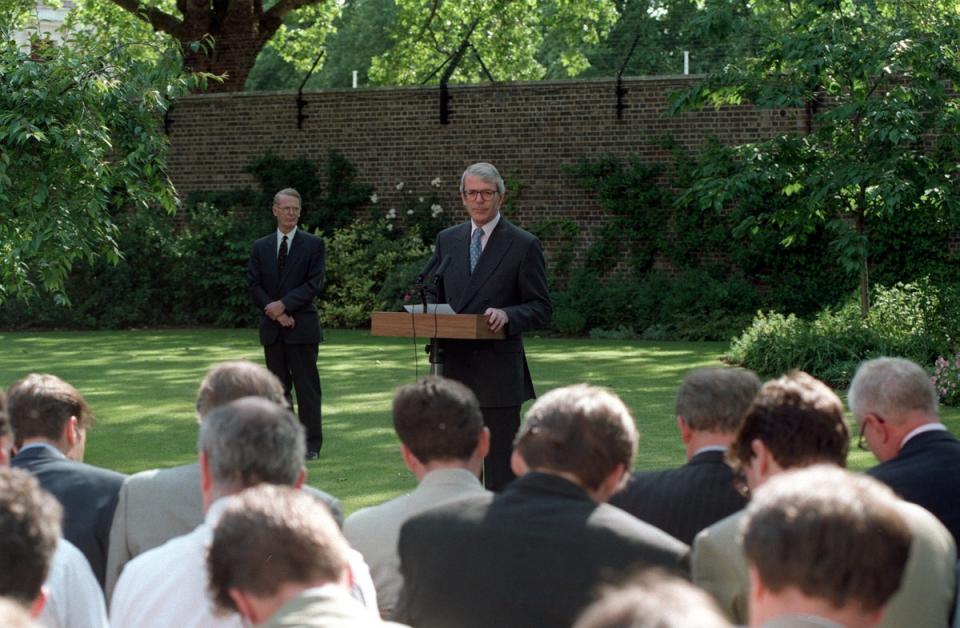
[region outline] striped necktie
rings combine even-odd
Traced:
[[[481,242],[483,231],[481,228],[477,228],[474,232],[471,242],[470,249],[470,271],[473,272],[477,264],[482,251]]]

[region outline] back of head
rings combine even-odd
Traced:
[[[232,588],[258,596],[271,596],[287,583],[308,587],[341,582],[347,569],[349,547],[326,507],[311,495],[288,487],[261,485],[242,492],[230,498],[216,526],[207,559],[211,591],[218,607],[224,610],[237,610],[228,592]]]
[[[300,475],[306,450],[303,428],[289,410],[265,399],[254,397],[246,397],[221,406],[205,417],[200,427],[199,450],[205,455],[215,485],[220,489],[219,493],[233,492],[262,482],[272,484],[293,485]]]
[[[932,421],[937,420],[938,412],[938,396],[929,376],[920,366],[904,358],[883,357],[864,362],[859,366],[848,391],[848,400],[851,411],[855,417],[861,418],[867,414],[872,413],[894,423],[900,423],[910,414],[920,414]]]
[[[678,390],[675,407],[676,415],[682,417],[691,429],[699,431],[733,434],[739,426],[743,416],[753,400],[760,387],[760,381],[754,372],[738,368],[709,367],[693,370],[685,376]]]
[[[784,469],[822,462],[845,466],[849,445],[849,429],[844,420],[842,403],[833,391],[822,382],[801,371],[795,371],[763,385],[748,410],[730,448],[728,456],[734,466],[746,466],[753,457],[752,442],[757,439],[768,448],[778,464]]]
[[[393,403],[393,424],[398,437],[420,462],[425,464],[433,461],[469,459],[475,450],[484,425],[478,401],[471,390],[457,381],[436,377],[427,377],[414,383],[397,389]]]
[[[196,405],[197,414],[201,419],[214,409],[231,401],[244,397],[262,397],[282,406],[286,406],[283,387],[279,379],[266,368],[246,360],[222,362],[209,370],[202,381],[197,394]]]
[[[731,626],[708,593],[681,579],[656,569],[649,570],[622,586],[606,590],[597,601],[587,608],[574,625],[574,628],[727,628]]]
[[[62,508],[54,497],[42,489],[36,479],[30,474],[22,470],[0,467],[0,566],[0,596],[8,597],[27,607],[31,605],[40,593],[48,572],[61,532]]]
[[[831,465],[818,465],[781,474],[772,478],[758,490],[748,506],[743,524],[745,555],[766,587],[776,594],[789,588],[799,590],[807,596],[828,601],[836,609],[850,606],[869,613],[882,608],[899,587],[910,549],[911,533],[897,509],[897,499],[890,489],[870,477],[849,472]]]
[[[619,464],[630,470],[637,448],[638,436],[632,415],[620,398],[610,390],[584,384],[580,384],[552,390],[536,401],[526,414],[526,419],[515,440],[515,449],[530,469],[571,473],[587,488],[596,489]]]
[[[76,388],[54,375],[33,373],[15,382],[8,391],[8,413],[18,446],[24,439],[35,438],[58,440],[71,416],[76,418],[80,426],[85,428],[91,425],[94,417],[89,405]]]

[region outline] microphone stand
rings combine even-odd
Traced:
[[[430,374],[434,376],[442,377],[444,370],[444,352],[443,347],[439,339],[435,335],[431,339],[428,349],[430,365]],[[436,297],[437,304],[445,303],[445,292],[442,275],[436,274],[433,279],[433,292]],[[423,310],[426,312],[426,305]],[[434,316],[438,316],[435,311]]]

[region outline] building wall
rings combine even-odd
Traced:
[[[298,130],[296,93],[249,93],[188,96],[177,101],[168,118],[171,143],[169,172],[181,196],[193,190],[230,190],[256,186],[252,176],[242,171],[251,158],[270,152],[289,158],[310,158],[323,164],[330,148],[341,152],[358,168],[360,181],[374,186],[380,201],[371,208],[385,210],[400,203],[400,194],[428,194],[432,178],[441,177],[440,198],[446,210],[462,213],[457,195],[459,177],[466,165],[476,161],[491,161],[506,178],[523,186],[516,204],[521,224],[551,218],[570,218],[588,232],[604,219],[593,195],[579,188],[565,170],[579,159],[611,154],[623,158],[636,154],[648,163],[668,162],[672,155],[657,142],[666,136],[695,152],[712,136],[725,143],[746,141],[804,128],[802,111],[762,111],[747,107],[712,109],[665,118],[668,94],[689,87],[696,77],[657,77],[625,80],[627,108],[621,121],[616,114],[616,83],[613,79],[452,86],[449,125],[439,122],[439,89],[435,87],[375,88],[305,93],[307,119]],[[395,189],[403,181],[403,192]]]

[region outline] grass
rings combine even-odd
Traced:
[[[249,359],[262,364],[262,356],[255,330],[220,330],[205,329],[101,332],[0,333],[0,385],[5,387],[28,372],[52,372],[76,386],[89,401],[99,419],[88,437],[86,461],[128,473],[150,468],[183,464],[195,460],[196,422],[193,407],[197,386],[209,366],[227,359]],[[309,482],[339,497],[348,513],[362,506],[378,503],[411,489],[416,482],[402,465],[390,417],[391,390],[429,371],[423,348],[403,339],[371,338],[367,332],[332,330],[320,350],[320,374],[324,392],[323,407],[325,442],[320,461],[309,464]],[[684,456],[673,418],[673,398],[680,379],[688,369],[717,363],[727,344],[709,343],[530,338],[525,342],[533,378],[538,391],[583,381],[612,387],[633,410],[642,436],[637,468],[650,469],[682,464]],[[874,463],[867,452],[853,451],[850,467],[863,470]],[[960,410],[944,411],[944,419],[955,433],[960,425]]]

